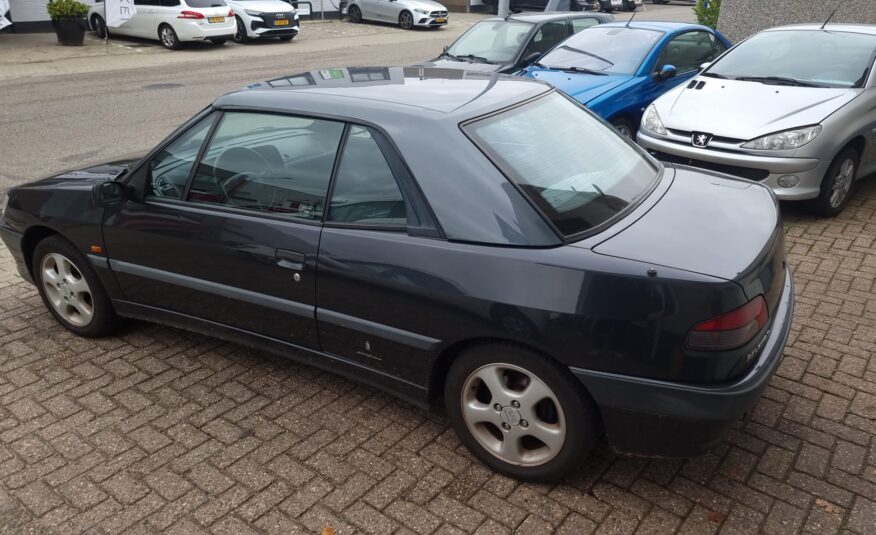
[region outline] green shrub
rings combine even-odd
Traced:
[[[85,17],[89,9],[88,5],[77,0],[51,0],[47,5],[48,13],[53,20],[75,18]]]
[[[716,29],[718,21],[719,13],[721,4],[721,0],[697,0],[696,6],[694,8],[694,12],[700,24]]]

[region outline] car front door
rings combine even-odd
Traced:
[[[142,175],[146,191],[143,201],[128,201],[106,214],[104,228],[106,252],[126,301],[135,307],[158,309],[174,314],[308,347],[318,347],[315,318],[316,261],[326,195],[338,147],[346,125],[340,122],[285,115],[237,111],[213,113],[203,118],[151,157],[144,169],[136,170],[132,182]]]
[[[399,4],[398,0],[365,0],[371,3],[372,8],[376,18],[380,20],[391,22],[398,22],[398,17],[402,10],[402,8]]]

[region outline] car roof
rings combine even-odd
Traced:
[[[858,33],[863,33],[872,35],[876,35],[876,25],[836,23],[829,23],[824,26],[823,30],[828,31],[834,31]],[[770,28],[763,31],[803,30],[809,30],[816,31],[822,29],[822,23],[809,23],[805,24],[798,24],[781,26]]]
[[[478,73],[455,69],[404,67],[348,67],[305,72],[253,84],[223,96],[216,100],[213,107],[239,107],[299,111],[305,110],[326,115],[344,115],[379,124],[386,111],[418,121],[452,116],[457,119],[484,114],[536,96],[551,90],[547,84],[523,78],[491,73]]]
[[[596,12],[588,12],[582,11],[574,12],[571,11],[567,12],[527,12],[512,14],[504,20],[502,17],[490,17],[478,22],[487,21],[499,21],[503,20],[536,23],[566,18],[571,16],[576,17],[584,16],[589,17],[598,18],[604,21],[608,21],[613,20],[613,16],[608,15]]]
[[[687,30],[704,30],[713,31],[712,29],[702,25],[680,22],[635,20],[630,22],[611,22],[599,26],[600,28],[625,27],[654,30],[666,32],[671,32]]]

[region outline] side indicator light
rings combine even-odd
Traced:
[[[103,254],[103,250],[101,246],[97,245],[91,245],[89,249],[91,253],[98,254]]]

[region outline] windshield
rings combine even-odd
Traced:
[[[870,72],[876,52],[876,36],[849,32],[837,32],[828,30],[792,30],[770,31],[757,34],[730,51],[707,70],[705,75],[737,79],[741,78],[768,83],[830,87],[863,87]]]
[[[464,34],[447,49],[446,53],[465,60],[469,59],[461,56],[472,56],[480,58],[492,63],[507,63],[512,61],[525,40],[533,25],[529,23],[516,21],[484,21],[475,25]]]
[[[635,28],[617,27],[592,27],[584,30],[566,40],[539,60],[539,64],[549,68],[564,69],[574,68],[597,71],[613,74],[632,74],[636,72],[647,54],[664,34],[659,31]]]
[[[622,137],[564,96],[553,91],[544,97],[519,107],[466,125],[464,129],[501,170],[525,192],[552,222],[563,235],[570,236],[592,229],[619,214],[649,191],[657,176],[657,169]]]

